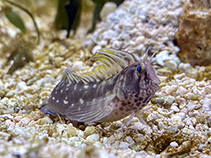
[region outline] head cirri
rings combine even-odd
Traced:
[[[117,96],[122,100],[124,100],[131,103],[130,106],[131,110],[140,110],[151,100],[154,95],[160,88],[159,86],[160,82],[159,78],[157,76],[152,64],[152,56],[150,59],[146,56],[145,56],[142,62],[137,62],[127,67],[122,71],[122,75],[120,78],[119,83],[119,87],[122,87],[117,90]]]

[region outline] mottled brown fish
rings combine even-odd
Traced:
[[[160,81],[156,75],[155,71],[152,66],[152,60],[145,57],[141,63],[137,62],[131,54],[124,51],[108,48],[110,49],[101,49],[89,60],[97,62],[97,66],[94,67],[91,72],[78,74],[73,73],[70,69],[66,69],[65,73],[62,79],[54,89],[51,94],[47,106],[43,107],[42,109],[45,113],[58,114],[66,117],[75,122],[81,122],[88,124],[95,122],[110,122],[119,120],[129,115],[134,116],[136,112],[140,110],[151,100],[155,93],[155,92],[159,90],[159,85]]]

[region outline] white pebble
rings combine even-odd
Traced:
[[[173,77],[176,79],[181,79],[185,77],[187,75],[184,73],[180,73],[182,74],[177,74]]]
[[[187,126],[188,125],[189,127],[189,125],[193,125],[192,124],[191,118],[187,118],[185,121]]]
[[[139,36],[135,41],[136,46],[137,45],[143,42],[144,38],[144,36]]]
[[[207,98],[205,98],[203,102],[203,110],[208,111],[211,109],[211,99]]]
[[[202,150],[203,149],[205,145],[204,144],[200,144],[199,146],[199,150]]]
[[[112,146],[112,147],[117,148],[119,147],[119,141],[115,141],[113,145]]]
[[[176,115],[175,115],[171,118],[172,122],[181,122],[182,118],[180,116]]]
[[[103,137],[102,139],[101,137],[101,141],[105,144],[107,143],[108,139],[107,137]]]
[[[165,127],[164,123],[162,122],[158,122],[158,126],[160,129],[164,129]]]
[[[180,95],[183,95],[187,93],[187,91],[184,87],[180,86],[179,88],[178,86],[178,89],[176,93]]]
[[[99,140],[99,135],[97,134],[93,134],[89,136],[86,138],[86,140],[87,142],[92,143],[93,143]]]
[[[167,60],[166,62],[165,60],[165,66],[169,68],[171,71],[175,71],[177,68],[177,63],[175,61],[171,60]]]
[[[95,54],[97,51],[98,50],[102,48],[101,46],[97,45],[92,49],[92,53]]]
[[[176,111],[174,112],[179,112],[180,110],[177,106],[173,105],[171,106],[171,110]]]
[[[131,145],[129,143],[125,142],[121,142],[119,146],[119,148],[120,148],[124,149],[129,147]]]
[[[150,113],[147,118],[147,122],[148,121],[156,120],[158,118],[157,114],[154,113]]]
[[[111,2],[106,2],[108,3],[105,3],[100,13],[100,17],[101,17],[103,21],[105,21],[107,17],[111,12],[116,11],[114,10],[118,7],[117,6],[115,3]]]
[[[112,44],[112,47],[117,49],[121,49],[120,48],[122,44],[122,42],[120,41],[115,40]]]
[[[170,146],[175,147],[179,146],[178,145],[178,143],[174,141],[175,142],[171,142],[170,145]]]
[[[26,83],[22,81],[18,83],[18,88],[21,90],[26,88]]]
[[[114,143],[116,139],[115,139],[114,135],[112,135],[107,139],[106,143],[111,144],[113,144]]]
[[[129,136],[128,135],[125,139],[130,145],[135,144],[134,140]]]
[[[8,27],[7,28],[7,32],[10,37],[15,38],[17,33],[20,31],[17,29],[12,28]]]
[[[187,71],[185,70],[187,70],[191,68],[191,65],[188,63],[180,63],[179,68],[179,69]]]
[[[180,117],[182,119],[184,119],[186,115],[187,114],[180,112],[182,113],[179,113],[175,114]]]
[[[119,132],[118,134],[117,132],[117,138],[120,139],[124,136],[124,133],[123,132]]]
[[[176,62],[177,66],[181,63],[181,62],[177,55],[175,54],[171,54],[170,56],[173,61]]]
[[[157,54],[155,58],[157,63],[162,66],[166,65],[165,64],[164,61],[172,59],[169,57],[169,52],[165,50],[166,51],[163,51],[158,54]]]
[[[196,106],[197,105],[192,102],[189,102],[187,106],[188,106],[188,111],[193,111],[191,110],[195,109]]]
[[[83,62],[81,61],[76,61],[73,65],[71,69],[74,71],[77,71],[82,70],[83,66]]]
[[[135,124],[134,122],[133,129],[138,130],[143,130],[143,129],[145,126],[140,122],[136,122]]]
[[[96,141],[93,145],[98,148],[101,148],[103,145],[101,143],[97,141],[97,143]]]

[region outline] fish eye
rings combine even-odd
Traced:
[[[137,67],[137,71],[140,72],[141,70],[141,66],[139,64]]]

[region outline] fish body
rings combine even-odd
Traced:
[[[59,114],[66,117],[75,122],[81,122],[88,124],[95,122],[111,122],[119,120],[127,116],[131,115],[140,110],[149,102],[159,88],[160,81],[156,75],[155,70],[153,69],[151,61],[147,61],[146,58],[141,63],[137,62],[131,54],[113,49],[103,49],[94,55],[94,59],[99,62],[99,66],[94,69],[90,74],[85,73],[78,75],[74,74],[70,69],[66,69],[63,79],[58,83],[52,92],[50,97],[48,100],[48,105],[42,110],[48,113]]]

